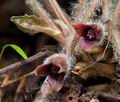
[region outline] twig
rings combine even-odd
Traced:
[[[20,68],[21,66],[31,62],[39,58],[44,56],[53,52],[54,51],[48,51],[42,52],[42,51],[30,57],[26,60],[20,61],[16,63],[10,65],[1,69],[0,70],[0,75],[12,70],[14,70]]]
[[[8,81],[8,83],[0,86],[0,88],[3,88],[9,85],[21,80],[25,78],[35,74],[35,71],[33,71],[25,75],[23,75],[23,76],[19,78],[14,80]]]
[[[22,80],[21,81],[16,90],[16,92],[14,98],[13,97],[14,102],[17,102],[18,99],[19,101],[18,97],[21,96],[25,88],[27,80],[27,78],[25,78]]]
[[[80,70],[80,72],[82,72],[90,68],[98,62],[103,58],[104,58],[106,51],[110,42],[108,39],[108,41],[104,51],[102,55],[98,60],[84,68],[85,69]]]

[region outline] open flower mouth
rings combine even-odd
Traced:
[[[51,63],[48,64],[45,64],[41,65],[37,68],[36,69],[36,75],[45,76],[49,76],[50,78],[51,79],[55,81],[59,81],[63,80],[66,73],[66,71],[64,70],[60,70],[63,68],[59,66]]]
[[[77,33],[79,38],[80,38],[80,42],[79,40],[80,44],[80,48],[82,49],[86,49],[85,50],[90,48],[94,45],[101,40],[102,36],[102,32],[103,32],[101,27],[96,24],[88,24],[90,25],[80,23],[75,25],[74,26],[74,27]]]
[[[96,39],[95,31],[91,29],[90,30],[89,29],[85,35],[85,39],[91,41],[95,41]]]
[[[56,54],[48,58],[44,64],[40,65],[36,68],[36,75],[41,76],[46,76],[47,84],[49,84],[50,88],[51,86],[52,91],[56,92],[57,91],[61,89],[63,85],[65,77],[67,70],[68,64],[67,66],[67,61],[65,57],[66,56],[61,54],[59,55],[60,54]]]
[[[50,71],[49,72],[49,76],[55,80],[59,80],[58,81],[64,78],[64,77],[66,73],[67,72],[59,72],[61,68],[59,66],[51,64]]]

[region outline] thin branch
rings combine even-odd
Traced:
[[[3,83],[0,87],[0,89],[8,86],[9,85],[10,85],[23,79],[30,76],[35,74],[35,71],[33,71],[31,72],[20,77],[20,78],[8,81],[8,83],[4,84]]]
[[[101,57],[96,61],[86,67],[79,71],[81,72],[81,73],[86,70],[92,68],[92,66],[99,62],[103,57],[104,59],[105,54],[110,43],[109,39],[107,43],[107,44]]]
[[[0,75],[12,70],[18,69],[22,66],[35,60],[44,56],[53,52],[54,51],[46,51],[42,52],[42,51],[30,57],[26,60],[20,61],[16,63],[12,64],[1,69],[0,70]]]

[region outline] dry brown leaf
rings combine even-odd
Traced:
[[[64,43],[64,38],[60,30],[56,28],[57,29],[53,28],[50,24],[49,26],[49,21],[48,21],[45,19],[41,19],[33,15],[32,16],[26,15],[24,16],[13,16],[11,19],[12,22],[18,26],[18,28],[22,30],[23,32],[28,33],[31,35],[33,35],[40,32],[44,33],[54,38],[58,41],[62,43]]]
[[[111,64],[97,63],[89,68],[81,72],[81,70],[82,70],[88,66],[90,64],[86,63],[80,62],[82,63],[77,63],[74,68],[72,72],[76,74],[79,74],[82,78],[86,79],[90,77],[96,76],[100,76],[111,77],[111,78],[115,76],[116,74],[116,66],[117,68],[116,64]]]

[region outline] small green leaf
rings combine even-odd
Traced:
[[[6,47],[11,47],[12,48],[18,53],[26,60],[27,58],[27,56],[25,52],[18,46],[14,44],[6,44],[5,47],[4,45],[0,54],[0,60]]]

